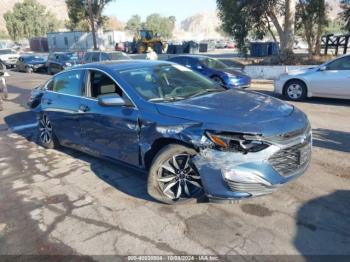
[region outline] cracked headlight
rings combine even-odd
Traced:
[[[217,149],[225,151],[232,151],[241,152],[245,154],[252,152],[257,152],[261,151],[265,149],[270,145],[265,142],[260,140],[254,136],[242,134],[236,133],[238,134],[226,133],[219,133],[219,134],[207,131],[206,134],[209,139],[214,143]]]

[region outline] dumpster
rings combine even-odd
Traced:
[[[204,53],[208,52],[208,43],[200,43],[199,48],[199,52]]]
[[[190,42],[184,42],[183,45],[183,51],[184,53],[195,54],[199,52],[199,44],[193,41],[188,41]]]
[[[250,55],[253,57],[264,57],[269,55],[269,43],[265,42],[251,42],[250,45]]]
[[[280,50],[279,45],[279,43],[277,42],[269,42],[268,55],[278,55]]]

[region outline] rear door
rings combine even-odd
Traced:
[[[79,104],[82,112],[80,115],[80,125],[82,129],[82,135],[84,139],[85,150],[91,151],[90,153],[122,161],[135,166],[139,166],[139,137],[138,120],[139,112],[137,108],[133,106],[110,106],[108,107],[99,105],[98,100],[100,96],[111,94],[116,94],[120,96],[125,100],[130,101],[127,96],[118,85],[113,78],[101,71],[93,70],[89,70],[88,91],[87,97]]]
[[[61,73],[54,77],[47,90],[43,96],[41,105],[44,113],[46,113],[51,121],[54,132],[61,144],[69,146],[78,147],[82,144],[81,133],[79,122],[79,106],[81,103],[82,98],[85,94],[85,70],[71,70],[66,72]]]

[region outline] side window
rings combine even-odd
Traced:
[[[92,53],[92,60],[91,58],[92,62],[99,62],[100,60],[100,53],[98,52],[94,52],[96,53]]]
[[[123,97],[122,90],[117,85],[110,77],[103,73],[98,71],[90,71],[90,79],[91,97],[96,98],[97,98],[104,95],[111,94],[116,94],[122,97]]]
[[[59,93],[64,94],[80,96],[84,95],[84,84],[82,80],[84,74],[82,70],[74,70],[66,72],[60,74],[54,78],[53,88],[52,90]]]
[[[86,63],[90,63],[91,61],[91,55],[93,54],[89,53],[86,53],[84,56],[83,61]]]
[[[101,61],[106,61],[111,60],[109,56],[107,56],[109,55],[105,53],[101,53]]]
[[[336,60],[327,65],[327,70],[350,70],[350,57],[348,56]]]

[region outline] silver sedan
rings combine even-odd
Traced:
[[[344,55],[314,68],[292,71],[282,75],[274,82],[274,89],[275,93],[283,95],[286,98],[290,100],[299,101],[303,100],[308,97],[322,97],[335,98],[350,99],[350,55]]]

